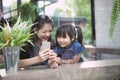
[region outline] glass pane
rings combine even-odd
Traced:
[[[17,10],[13,11],[12,10],[11,15],[12,17],[16,16],[18,12]]]
[[[21,4],[23,4],[29,2],[31,0],[21,0]]]
[[[17,9],[17,0],[9,0],[12,1],[11,4],[11,10]]]
[[[5,13],[11,10],[16,9],[17,9],[17,0],[3,0],[3,13]]]
[[[38,2],[38,6],[39,8],[38,13],[41,14],[45,14],[53,17],[53,18],[55,24],[55,28],[61,24],[64,23],[68,22],[71,23],[75,23],[73,24],[77,25],[82,28],[83,34],[84,40],[83,38],[83,43],[86,44],[91,44],[92,31],[91,26],[91,7],[90,0],[57,0],[54,2],[51,0],[45,0],[45,2],[41,0],[41,1]]]
[[[10,16],[10,13],[6,14],[4,14],[4,17],[5,19],[10,18],[11,14]]]

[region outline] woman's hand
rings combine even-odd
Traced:
[[[40,57],[41,61],[44,61],[48,59],[49,58],[49,54],[50,50],[42,50],[44,51],[39,51],[39,55],[38,56]]]

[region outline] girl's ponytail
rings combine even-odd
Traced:
[[[83,43],[82,45],[83,40],[83,36],[81,28],[79,26],[75,26],[76,38],[80,44],[84,47]]]

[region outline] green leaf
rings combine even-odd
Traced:
[[[26,42],[29,42],[31,45],[32,43],[30,39],[32,35],[30,32],[31,26],[34,25],[28,22],[30,21],[22,21],[20,18],[19,16],[15,24],[10,28],[10,33],[8,29],[9,28],[9,24],[8,22],[6,26],[8,27],[3,28],[5,27],[0,26],[0,27],[2,30],[0,33],[0,49],[6,46],[22,46],[26,45]],[[5,34],[8,33],[9,33],[9,35]],[[5,38],[8,36],[8,39]]]

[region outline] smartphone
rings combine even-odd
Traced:
[[[49,49],[50,49],[50,42],[46,41],[42,41],[42,50]]]

